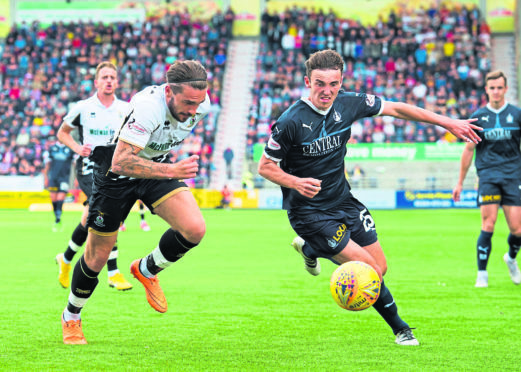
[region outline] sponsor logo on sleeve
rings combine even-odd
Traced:
[[[135,119],[131,119],[133,120],[129,121],[128,126],[129,130],[134,134],[139,135],[143,135],[147,133],[146,129],[140,125],[135,122]]]
[[[268,142],[268,148],[274,150],[280,150],[281,148],[280,144],[277,142],[270,136],[270,138]]]
[[[367,93],[365,101],[367,106],[372,107],[374,106],[375,102],[375,96]]]

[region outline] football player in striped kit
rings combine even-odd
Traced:
[[[118,87],[118,78],[116,66],[110,62],[104,61],[97,65],[94,81],[96,93],[87,99],[77,102],[64,118],[58,133],[58,139],[72,150],[79,155],[76,165],[76,175],[80,188],[87,196],[81,220],[74,230],[64,253],[59,253],[56,257],[56,261],[59,267],[58,281],[64,288],[68,288],[70,284],[69,274],[73,257],[85,242],[87,238],[87,229],[86,224],[89,207],[89,199],[92,193],[93,173],[93,163],[88,157],[93,150],[98,146],[107,144],[116,131],[121,125],[129,109],[129,104],[117,98],[115,92]],[[118,249],[115,242],[107,262],[108,284],[118,290],[130,290],[132,286],[119,270],[117,265]],[[78,132],[78,143],[73,136],[73,130]]]
[[[116,241],[120,223],[125,219],[135,202],[139,199],[154,213],[171,225],[164,233],[155,248],[146,256],[131,263],[130,272],[144,286],[148,302],[157,311],[163,313],[167,311],[167,302],[156,275],[181,258],[201,241],[206,231],[205,222],[196,201],[184,179],[194,178],[198,171],[198,155],[192,155],[173,164],[169,159],[170,152],[175,151],[193,129],[210,111],[210,102],[207,92],[208,84],[206,70],[198,61],[177,61],[170,66],[166,74],[167,84],[148,87],[135,95],[130,102],[131,110],[110,146],[96,148],[91,156],[96,165],[89,215],[87,221],[89,230],[85,252],[74,268],[68,303],[62,314],[63,342],[67,344],[86,344],[82,328],[80,312],[96,287],[99,273],[109,258],[112,246]]]

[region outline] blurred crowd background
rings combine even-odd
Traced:
[[[185,142],[176,157],[199,154],[202,184],[207,186],[211,172],[217,120],[221,109],[221,95],[227,60],[227,48],[232,36],[234,10],[217,12],[205,23],[193,18],[188,12],[172,11],[161,17],[149,17],[143,22],[106,24],[93,22],[57,23],[44,27],[37,22],[13,26],[0,49],[0,175],[37,175],[43,171],[43,156],[49,137],[54,136],[71,105],[94,94],[93,78],[96,65],[102,60],[109,60],[118,66],[120,75],[119,99],[130,100],[133,94],[149,85],[162,84],[168,66],[178,59],[198,59],[208,68],[210,81],[209,94],[213,103],[211,113]],[[421,8],[414,11],[397,14],[392,11],[374,25],[366,26],[352,20],[340,18],[332,11],[327,12],[294,7],[277,14],[266,11],[262,14],[260,43],[252,88],[253,98],[249,111],[246,149],[247,158],[251,160],[256,147],[263,146],[270,134],[270,127],[282,112],[307,92],[304,83],[304,62],[311,53],[327,48],[336,50],[345,57],[344,90],[375,94],[390,100],[405,101],[452,117],[467,117],[479,106],[484,104],[483,77],[491,69],[490,50],[490,30],[476,6],[447,8]],[[441,128],[384,117],[374,117],[355,123],[352,128],[352,141],[369,143],[454,142],[455,138]]]

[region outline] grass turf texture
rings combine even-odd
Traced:
[[[23,210],[0,210],[0,259],[2,263],[0,291],[0,370],[137,370],[214,371],[218,370],[323,371],[360,370],[383,371],[517,371],[521,363],[521,286],[512,285],[502,258],[506,248],[507,228],[502,214],[498,220],[489,266],[490,288],[474,288],[476,270],[475,245],[480,226],[479,210],[420,210],[374,211],[373,215],[389,265],[386,281],[396,300],[402,317],[414,328],[421,347],[402,347],[394,344],[394,337],[386,324],[372,308],[359,313],[344,311],[334,303],[329,292],[329,277],[336,265],[322,260],[323,273],[315,278],[304,271],[302,260],[289,244],[294,236],[283,211],[233,210],[204,210],[208,231],[203,243],[159,276],[169,303],[169,312],[160,315],[147,304],[142,286],[130,276],[128,268],[132,260],[148,253],[154,248],[167,225],[156,216],[146,215],[153,231],[143,233],[139,228],[139,215],[133,212],[126,221],[128,231],[119,234],[119,268],[134,285],[132,291],[118,292],[107,286],[106,268],[101,272],[98,287],[83,311],[83,328],[89,345],[74,346],[62,344],[60,317],[70,291],[59,287],[54,256],[63,251],[80,216],[79,212],[66,212],[63,217],[64,232],[52,233],[52,212],[30,212]]]

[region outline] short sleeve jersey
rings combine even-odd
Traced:
[[[267,158],[279,163],[282,170],[292,175],[303,178],[311,177],[322,181],[321,186],[321,191],[312,199],[303,196],[293,189],[282,187],[283,199],[283,208],[297,213],[309,213],[317,209],[326,210],[334,208],[347,198],[351,197],[350,188],[344,173],[345,166],[346,146],[351,134],[352,123],[358,119],[377,115],[382,112],[384,101],[373,95],[340,91],[332,106],[326,111],[319,110],[306,98],[302,98],[285,111],[274,125],[264,153]]]
[[[58,143],[51,146],[48,151],[44,152],[44,163],[50,163],[50,165],[48,177],[49,179],[58,180],[68,179],[70,172],[71,168],[71,164],[75,154],[71,149],[64,145]]]
[[[106,107],[101,103],[96,94],[87,99],[77,102],[71,109],[63,119],[66,124],[73,128],[79,129],[79,144],[90,144],[93,150],[97,146],[102,145],[106,145],[121,126],[125,117],[128,113],[129,109],[129,103],[116,98],[110,107]],[[79,157],[77,167],[77,174],[84,175],[92,173],[93,165],[91,161],[86,157]]]
[[[143,158],[159,162],[163,161],[171,151],[177,149],[188,135],[192,132],[198,122],[202,120],[208,113],[210,109],[210,100],[207,93],[205,100],[198,108],[195,115],[184,122],[178,122],[171,114],[166,103],[165,90],[166,84],[159,86],[151,86],[146,88],[134,96],[130,103],[131,107],[131,111],[129,116],[119,135],[118,139],[143,149],[138,155]]]
[[[482,140],[476,146],[475,166],[480,180],[517,179],[521,179],[521,152],[520,148],[521,132],[521,109],[511,104],[506,103],[503,107],[498,110],[493,109],[489,104],[477,110],[471,117],[479,119],[474,124],[483,128],[483,131],[477,131]]]

